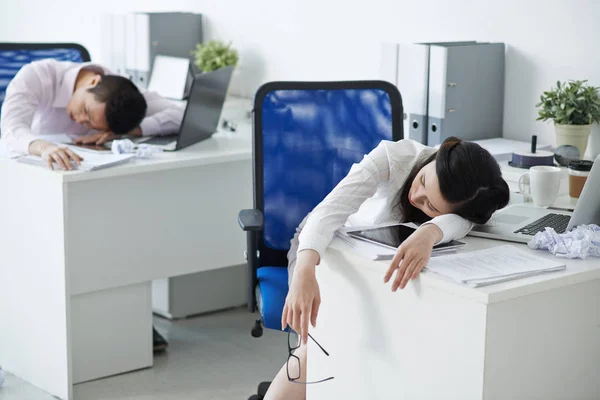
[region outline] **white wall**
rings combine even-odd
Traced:
[[[379,42],[451,41],[457,40],[502,41],[508,45],[506,62],[505,137],[527,139],[534,133],[541,135],[541,142],[553,142],[554,133],[551,125],[535,121],[536,111],[534,106],[541,92],[560,79],[589,79],[592,84],[600,85],[600,2],[592,0],[502,0],[491,1],[473,0],[371,0],[367,1],[291,0],[107,0],[100,1],[53,0],[0,0],[0,41],[72,41],[81,43],[90,50],[93,60],[102,61],[102,13],[133,11],[189,11],[205,13],[206,37],[232,41],[241,52],[241,77],[253,91],[261,82],[274,79],[314,80],[378,78]]]

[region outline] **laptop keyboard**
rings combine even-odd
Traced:
[[[157,136],[150,139],[146,141],[144,141],[141,143],[156,145],[167,145],[177,140],[177,136],[169,135],[167,136]]]
[[[523,227],[514,233],[519,233],[532,236],[539,232],[543,231],[547,227],[555,228],[553,229],[558,233],[564,233],[566,230],[570,219],[570,215],[558,214],[549,214]]]

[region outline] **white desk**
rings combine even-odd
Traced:
[[[475,289],[455,284],[429,273],[424,273],[404,290],[394,293],[382,282],[388,263],[371,261],[357,255],[345,244],[336,241],[327,251],[317,271],[322,300],[317,328],[310,331],[331,355],[327,357],[309,340],[308,379],[313,380],[334,376],[334,381],[308,386],[307,399],[446,399],[450,400],[561,399],[597,399],[600,389],[597,370],[600,358],[600,259],[566,260],[567,270]],[[465,252],[505,243],[468,237]],[[538,255],[552,259],[551,253],[539,251]]]
[[[249,124],[235,133],[219,133],[212,138],[178,152],[158,154],[153,158],[93,172],[58,172],[5,159],[0,160],[0,178],[3,187],[0,199],[0,313],[3,323],[0,329],[0,363],[5,369],[62,399],[72,399],[72,384],[146,367],[152,366],[151,303],[151,280],[235,265],[244,264],[245,235],[237,225],[237,211],[252,207],[251,130]]]

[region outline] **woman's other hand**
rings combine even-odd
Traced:
[[[319,261],[319,254],[313,250],[304,250],[298,253],[298,257],[293,279],[286,300],[282,315],[282,330],[288,325],[301,336],[303,344],[306,344],[308,336],[308,327],[309,319],[313,327],[315,327],[319,308],[321,301],[320,292],[315,273],[315,268]]]
[[[443,235],[440,229],[435,224],[428,224],[419,227],[412,235],[399,246],[395,255],[384,277],[384,283],[388,283],[396,270],[396,274],[392,286],[392,291],[396,291],[400,286],[400,289],[404,289],[410,279],[416,279],[421,271],[427,264],[431,256],[433,246],[441,240]]]

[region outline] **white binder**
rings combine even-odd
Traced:
[[[406,115],[404,131],[408,138],[427,144],[428,106],[429,64],[429,55],[428,46],[424,46],[419,44],[398,44],[398,69],[397,85],[401,93],[403,99],[404,111]]]
[[[396,84],[402,96],[405,115],[404,130],[406,137],[431,146],[438,145],[450,136],[457,136],[466,140],[488,139],[502,136],[504,93],[504,54],[505,48],[503,43],[479,43],[474,41],[462,42],[399,44],[395,47],[391,44],[382,45],[382,53],[380,70],[381,78]],[[390,76],[395,68],[398,75],[394,78]]]

